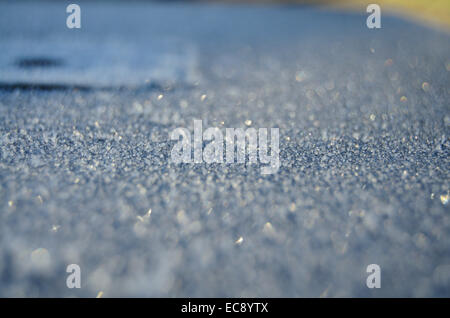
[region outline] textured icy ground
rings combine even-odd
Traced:
[[[0,296],[95,296],[102,290],[105,296],[397,296],[450,296],[449,124],[450,36],[383,15],[383,29],[377,31],[365,29],[365,17],[293,7],[272,7],[172,6],[136,4],[124,6],[81,3],[83,16],[82,31],[66,30],[64,4],[21,4],[0,3],[0,47],[17,38],[26,41],[54,41],[61,38],[69,42],[123,41],[152,51],[151,39],[175,39],[195,48],[194,65],[180,60],[181,69],[194,72],[199,80],[193,84],[182,74],[170,74],[134,89],[90,89],[90,85],[76,90],[45,86],[46,90],[14,89],[0,69],[0,190]],[[203,119],[206,126],[243,127],[248,119],[253,127],[280,127],[281,170],[275,175],[261,176],[259,166],[193,165],[175,166],[168,163],[172,143],[167,142],[169,132],[176,127],[192,127],[194,119]],[[382,270],[382,289],[370,290],[365,286],[367,264],[378,263]],[[65,267],[73,262],[82,266],[82,289],[67,289]],[[127,67],[121,80],[134,82],[133,69]],[[120,68],[120,60],[110,67]]]

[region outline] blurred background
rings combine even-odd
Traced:
[[[450,28],[450,1],[446,0],[355,0],[134,0],[131,2],[149,2],[172,3],[181,2],[204,3],[221,3],[244,4],[270,4],[299,5],[318,6],[338,9],[365,12],[365,8],[372,3],[380,5],[382,9],[401,16],[406,17],[437,27]],[[105,2],[119,2],[123,0],[107,0]]]
[[[450,28],[450,1],[446,0],[356,0],[134,0],[137,1],[151,1],[164,3],[175,2],[220,3],[247,4],[276,4],[299,5],[319,6],[337,9],[365,12],[365,8],[372,3],[380,5],[382,9],[395,14],[413,19],[437,27]],[[115,1],[122,1],[120,0],[112,0]]]
[[[410,17],[417,20],[435,25],[444,26],[448,28],[450,25],[450,1],[444,0],[378,0],[374,1],[354,0],[243,0],[219,0],[215,1],[207,0],[206,0],[200,2],[218,2],[241,3],[275,3],[292,4],[315,5],[360,11],[365,9],[368,4],[374,3],[380,5],[382,9],[404,16]]]

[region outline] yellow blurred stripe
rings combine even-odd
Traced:
[[[358,0],[339,0],[335,1],[325,1],[325,4],[333,7],[357,10],[365,10],[368,4],[373,3],[380,5],[382,13],[385,10],[401,15],[418,20],[430,25],[443,27],[450,30],[450,0],[372,0],[364,1]]]

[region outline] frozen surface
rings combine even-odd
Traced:
[[[104,64],[105,72],[123,69],[119,82],[95,89],[102,72],[87,73],[86,83],[76,83],[82,71],[68,76],[57,63],[50,66],[68,81],[51,86],[47,76],[35,77],[32,83],[16,82],[6,70],[1,56],[0,62],[0,296],[78,296],[95,297],[100,290],[104,296],[247,296],[251,297],[338,296],[450,296],[449,123],[450,36],[384,15],[381,30],[367,30],[364,16],[321,11],[298,7],[232,7],[199,5],[111,4],[82,2],[82,30],[70,30],[65,27],[65,6],[61,3],[0,3],[0,45],[13,55],[11,43],[52,43],[54,61],[68,59],[59,40],[86,46],[83,54],[98,66],[99,56],[91,49],[102,43],[130,48],[110,68]],[[194,118],[203,120],[204,126],[243,127],[251,120],[251,127],[280,127],[281,168],[276,175],[262,176],[258,165],[173,165],[168,162],[173,143],[168,142],[169,133],[176,127],[192,128]],[[158,61],[134,65],[142,54],[132,50],[147,47],[159,60],[174,52],[176,68],[171,63],[148,83],[140,74],[153,74]],[[66,288],[66,265],[74,263],[82,266],[82,289],[76,290]],[[366,287],[366,266],[376,262],[382,269],[382,289],[370,290]],[[154,47],[170,41],[192,49],[196,63],[183,60],[184,49],[172,46]],[[184,74],[195,74],[195,80],[187,80]],[[72,90],[67,84],[82,86]]]

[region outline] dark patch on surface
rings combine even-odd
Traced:
[[[96,86],[73,84],[43,83],[36,83],[18,82],[14,83],[0,82],[0,90],[8,91],[19,90],[23,90],[28,91],[32,90],[51,91],[77,90],[82,91],[90,91],[94,90],[103,91],[124,90],[128,90],[137,92],[146,91],[151,91],[172,92],[178,88],[189,89],[193,89],[195,86],[183,83],[175,85],[168,85],[156,83],[151,83],[143,85],[137,87],[119,86]]]
[[[58,84],[28,83],[0,83],[0,90],[12,91],[17,89],[20,90],[35,90],[50,91],[57,90],[55,91],[68,90],[73,90],[88,91],[92,89],[92,87],[80,85],[72,85]]]
[[[23,68],[41,68],[60,67],[64,65],[64,61],[61,59],[49,57],[22,57],[24,58],[19,58],[15,63],[18,67]]]

